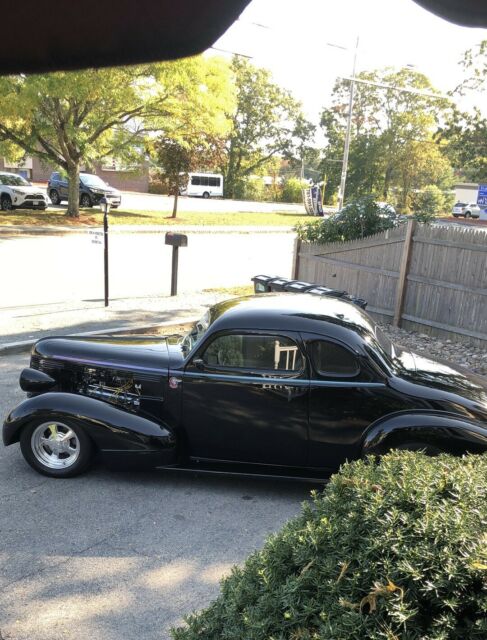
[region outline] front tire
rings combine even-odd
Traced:
[[[1,210],[4,211],[9,211],[13,209],[12,202],[12,201],[9,195],[3,195],[1,198],[0,202]]]
[[[73,477],[82,473],[88,468],[92,460],[93,448],[91,441],[80,425],[71,420],[54,417],[50,419],[38,419],[32,422],[23,429],[20,438],[20,447],[25,460],[30,466],[38,472],[49,477],[60,478]]]
[[[92,207],[92,202],[90,196],[85,193],[81,195],[80,202],[80,206],[83,208],[88,208]]]
[[[61,204],[61,199],[59,194],[57,190],[53,189],[49,192],[50,201],[51,199],[52,203],[52,204],[56,206]]]

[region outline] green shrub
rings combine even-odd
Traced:
[[[445,205],[445,198],[442,191],[435,185],[429,185],[422,190],[422,191],[415,194],[412,199],[412,207],[414,214],[414,218],[423,223],[428,223],[432,221],[438,213],[443,212]]]
[[[304,504],[302,512],[268,540],[262,550],[252,554],[242,568],[234,568],[231,575],[221,582],[221,594],[209,608],[186,619],[186,626],[172,631],[177,640],[486,640],[487,633],[487,455],[456,458],[445,455],[431,459],[421,453],[393,452],[383,458],[380,464],[371,459],[344,465],[340,473],[334,476],[321,494],[314,494],[312,504]]]
[[[303,181],[297,178],[291,177],[284,182],[282,186],[281,195],[281,199],[283,202],[294,203],[303,203],[303,197],[302,192],[303,188],[309,188],[309,184],[305,181]]]
[[[390,211],[383,208],[376,202],[373,196],[367,196],[358,199],[348,204],[337,214],[327,219],[321,219],[300,224],[295,227],[299,238],[305,241],[324,243],[352,240],[369,236],[394,227],[397,223],[397,216]]]

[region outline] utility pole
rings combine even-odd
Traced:
[[[356,45],[354,54],[353,69],[350,84],[350,88],[349,107],[347,124],[345,140],[343,160],[340,186],[338,198],[338,210],[340,210],[343,206],[345,191],[348,166],[348,162],[350,143],[354,95],[355,89],[355,83],[356,67],[359,42],[359,38],[357,35]]]

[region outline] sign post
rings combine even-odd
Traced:
[[[100,199],[100,210],[104,213],[103,220],[104,253],[104,305],[106,308],[109,304],[109,264],[108,241],[108,215],[110,208],[110,202],[104,197]]]

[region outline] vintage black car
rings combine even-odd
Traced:
[[[6,446],[19,441],[24,458],[37,471],[55,477],[75,476],[86,469],[96,453],[107,463],[118,468],[161,467],[217,472],[312,478],[325,478],[345,461],[371,454],[380,455],[393,448],[424,450],[430,454],[487,451],[487,380],[452,365],[427,359],[391,344],[368,314],[350,302],[305,294],[273,293],[235,299],[214,305],[184,338],[157,337],[89,338],[63,337],[42,339],[32,348],[31,367],[21,372],[20,385],[30,396],[14,409],[3,424],[3,438]]]

